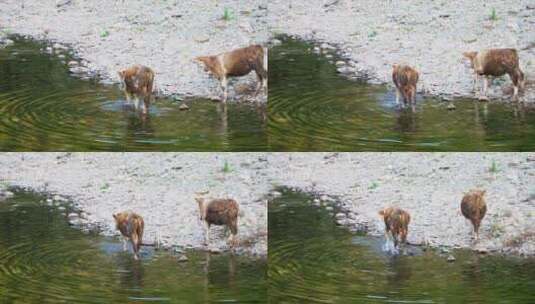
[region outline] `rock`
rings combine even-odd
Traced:
[[[341,74],[351,74],[355,72],[355,69],[352,67],[346,66],[342,66],[337,68],[337,72]]]
[[[344,219],[347,217],[345,213],[340,213],[342,212],[338,213],[335,215],[335,217],[337,220]]]
[[[70,66],[77,66],[79,63],[76,61],[69,61],[68,64]]]
[[[14,196],[14,193],[10,191],[5,190],[3,191],[0,190],[0,199],[2,200],[10,198]]]
[[[6,39],[8,38],[1,40],[0,38],[0,45],[7,46],[14,44],[14,41],[10,39]]]
[[[282,44],[282,41],[278,39],[272,39],[271,41],[271,45],[274,46],[276,46]]]
[[[280,192],[276,191],[272,191],[271,194],[272,197],[279,197],[283,194]]]
[[[489,251],[487,247],[483,246],[479,246],[474,249],[477,253],[484,254],[488,253]]]
[[[189,106],[187,104],[183,103],[179,106],[179,110],[184,111],[189,110]]]
[[[452,255],[451,254],[447,257],[447,261],[449,262],[453,262],[457,259]]]
[[[323,49],[325,49],[332,50],[336,48],[326,43],[322,43],[320,47]]]
[[[447,109],[450,110],[455,110],[456,108],[455,104],[453,102],[449,102],[447,105]]]
[[[189,260],[187,256],[185,255],[180,255],[177,259],[178,262],[185,262]]]
[[[347,64],[343,61],[336,61],[335,65],[338,67],[340,67],[345,65]]]
[[[220,248],[216,247],[212,247],[207,250],[211,253],[218,254],[222,252],[222,250]]]
[[[210,39],[211,38],[207,35],[200,34],[200,36],[199,34],[195,40],[196,42],[201,43],[205,43],[209,41]]]

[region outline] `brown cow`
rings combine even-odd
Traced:
[[[392,238],[394,242],[396,248],[400,242],[405,244],[408,233],[408,226],[410,222],[410,217],[409,213],[401,209],[394,207],[389,207],[380,211],[379,214],[383,219],[385,224],[385,235],[387,239]]]
[[[208,201],[204,198],[197,197],[195,199],[198,203],[200,215],[200,220],[204,222],[205,226],[205,244],[209,246],[209,230],[211,225],[225,225],[230,229],[231,233],[229,237],[229,241],[233,247],[237,244],[236,236],[238,232],[238,219],[239,207],[237,202],[232,199],[213,199]]]
[[[259,45],[253,45],[248,47],[242,48],[212,56],[202,56],[195,58],[195,60],[204,64],[205,71],[209,72],[215,76],[220,82],[223,92],[223,102],[226,102],[228,93],[227,92],[228,77],[238,77],[247,75],[254,70],[258,78],[258,82],[255,95],[259,93],[261,89],[267,87],[267,71],[264,65],[264,49]]]
[[[137,110],[139,107],[140,99],[143,99],[143,114],[147,114],[149,109],[152,93],[154,81],[154,72],[148,67],[141,65],[135,65],[127,69],[118,72],[124,92],[128,101],[133,97],[135,98],[134,105]]]
[[[143,218],[139,215],[131,211],[127,211],[114,214],[113,215],[116,222],[116,227],[121,233],[123,237],[123,249],[126,250],[126,245],[128,239],[132,244],[135,260],[139,259],[138,253],[142,242],[144,227],[144,222]]]
[[[416,86],[419,79],[419,73],[415,69],[411,67],[406,65],[402,65],[394,64],[393,67],[392,78],[396,88],[396,103],[399,104],[399,97],[401,93],[405,104],[409,103],[413,104],[415,102]]]
[[[474,90],[476,92],[480,76],[483,76],[484,83],[483,86],[483,94],[479,99],[488,99],[486,95],[488,84],[488,76],[501,76],[507,74],[510,76],[514,86],[513,100],[517,100],[519,89],[523,90],[525,86],[525,77],[519,66],[519,57],[516,49],[490,49],[477,52],[464,52],[463,56],[467,58],[470,62],[471,66],[474,70],[475,75],[474,84]]]
[[[485,215],[487,209],[486,204],[484,198],[485,190],[471,190],[467,193],[466,193],[462,199],[460,207],[461,207],[461,211],[464,217],[470,220],[473,226],[473,231],[476,236],[476,240],[479,239],[479,229],[481,222]]]

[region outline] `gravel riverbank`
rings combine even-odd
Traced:
[[[535,103],[535,30],[535,4],[531,0],[507,1],[493,0],[484,2],[464,1],[434,1],[418,0],[402,1],[348,0],[316,1],[296,0],[290,1],[274,0],[269,2],[268,23],[271,37],[284,34],[315,42],[317,46],[314,51],[326,54],[337,52],[344,60],[337,63],[339,71],[350,78],[359,75],[367,75],[372,83],[391,83],[391,70],[394,63],[407,63],[416,67],[420,72],[419,92],[448,99],[455,97],[475,97],[472,88],[472,71],[463,59],[462,52],[487,48],[505,47],[519,49],[520,66],[527,76],[528,84],[522,100]],[[494,81],[489,91],[489,98],[509,100],[512,92],[511,80],[506,76]]]
[[[267,252],[267,202],[266,195],[270,189],[263,172],[267,166],[266,157],[263,153],[176,153],[1,153],[0,158],[0,179],[4,185],[24,187],[51,195],[47,203],[55,203],[70,199],[82,212],[81,218],[72,218],[73,224],[82,226],[99,225],[104,235],[118,235],[112,216],[116,212],[130,209],[142,215],[145,220],[145,241],[151,242],[159,236],[164,246],[168,247],[176,245],[181,247],[203,249],[203,226],[199,219],[198,206],[194,199],[195,193],[210,190],[208,196],[235,198],[240,205],[239,236],[241,244],[237,250],[254,255],[265,256]],[[221,234],[223,230],[214,227],[211,231],[211,250],[227,250],[226,238]],[[11,195],[3,190],[0,198]]]
[[[226,0],[216,1],[209,0],[195,1],[161,1],[153,0],[119,1],[97,0],[88,1],[70,0],[7,0],[0,2],[0,32],[19,34],[51,42],[52,52],[59,53],[63,52],[66,46],[73,49],[77,57],[81,58],[81,66],[71,66],[72,72],[82,75],[97,75],[105,82],[118,82],[117,71],[135,63],[147,65],[155,70],[158,89],[164,95],[194,96],[212,98],[220,98],[219,82],[211,77],[199,66],[193,60],[196,56],[216,54],[255,43],[264,44],[267,40],[267,26],[266,22],[267,6],[265,0],[241,1]],[[253,73],[244,79],[233,81],[238,84],[236,92],[232,84],[229,93],[230,99],[238,93],[237,99],[248,98],[249,92],[253,93],[256,77]],[[265,94],[256,98],[265,102],[267,98]],[[252,90],[243,85],[248,83]]]
[[[409,228],[408,242],[419,245],[428,244],[433,247],[471,248],[481,252],[496,252],[535,255],[535,154],[531,153],[296,153],[286,154],[270,154],[268,174],[272,184],[312,193],[317,197],[310,203],[323,206],[333,212],[333,219],[352,230],[363,230],[378,236],[384,234],[384,225],[377,212],[386,206],[394,204],[410,212],[412,218]],[[486,189],[487,213],[480,230],[481,240],[474,245],[470,238],[471,224],[460,214],[460,203],[464,192],[474,188]],[[335,204],[341,209],[339,213],[334,214]]]

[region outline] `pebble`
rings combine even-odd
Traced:
[[[449,255],[447,258],[447,261],[450,262],[454,262],[456,259],[453,255]]]
[[[189,110],[189,106],[187,104],[183,103],[181,103],[179,107],[179,110],[184,111]]]
[[[178,262],[185,262],[189,260],[187,256],[185,255],[180,255],[177,259]]]

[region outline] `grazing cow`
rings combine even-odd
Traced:
[[[460,207],[461,207],[461,211],[464,217],[470,220],[473,226],[473,231],[475,234],[477,241],[479,238],[479,229],[481,222],[485,215],[487,209],[486,204],[484,198],[485,190],[470,190],[467,194],[466,192],[462,199]]]
[[[140,106],[140,100],[143,99],[143,114],[147,114],[148,112],[152,95],[154,80],[154,72],[148,67],[141,65],[135,65],[127,69],[118,72],[124,92],[128,101],[130,101],[133,96],[134,98],[134,105],[137,110]]]
[[[258,79],[258,83],[256,89],[255,96],[259,93],[261,89],[267,87],[267,68],[264,63],[264,50],[262,46],[258,45],[253,45],[248,47],[242,48],[212,56],[202,56],[195,58],[195,60],[204,64],[205,71],[209,72],[219,80],[223,91],[223,102],[226,102],[228,94],[227,91],[228,77],[238,77],[248,75],[251,71],[255,71]]]
[[[239,205],[234,199],[212,199],[208,201],[204,198],[197,197],[195,199],[198,203],[200,215],[200,220],[204,222],[205,226],[205,244],[209,246],[209,231],[211,225],[225,225],[230,229],[231,233],[229,240],[231,246],[235,246],[237,242],[236,236],[238,232],[238,221]]]
[[[121,233],[123,237],[123,249],[126,250],[126,244],[128,239],[132,244],[135,259],[138,260],[140,255],[138,255],[141,244],[142,246],[142,242],[144,227],[144,222],[143,218],[139,215],[133,212],[128,211],[117,213],[113,215],[116,223],[116,227]]]
[[[518,53],[516,49],[490,49],[477,52],[464,52],[463,56],[467,58],[470,62],[471,66],[474,70],[474,91],[477,91],[477,87],[479,82],[479,77],[482,76],[484,81],[483,88],[483,95],[479,98],[484,100],[488,99],[486,95],[488,86],[488,76],[492,76],[496,77],[508,74],[512,81],[514,86],[513,96],[513,100],[517,100],[519,89],[523,90],[525,86],[525,80],[524,73],[520,70]]]
[[[380,211],[379,214],[383,219],[385,224],[385,237],[388,239],[392,238],[394,242],[396,248],[400,242],[405,244],[408,233],[408,226],[410,222],[410,217],[409,213],[401,209],[394,207],[389,207]]]
[[[409,103],[413,104],[415,102],[416,86],[419,79],[419,73],[415,69],[411,67],[406,65],[402,65],[394,64],[393,67],[392,78],[396,88],[396,103],[399,104],[399,97],[401,93],[405,104]]]

